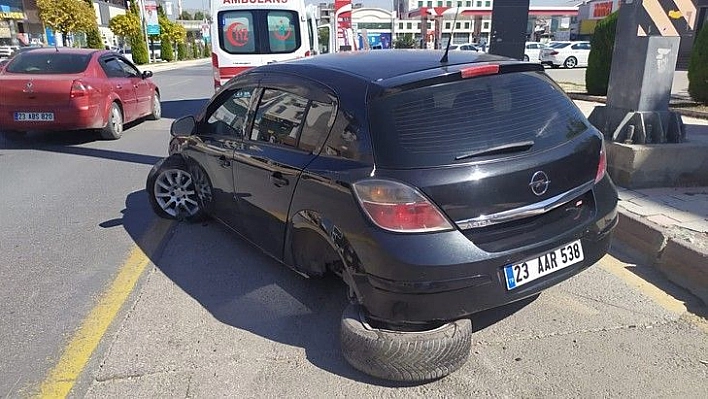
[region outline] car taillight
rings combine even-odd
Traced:
[[[551,55],[558,55],[559,53],[560,52],[553,50],[555,51],[551,51],[550,54]]]
[[[91,86],[79,80],[74,80],[72,84],[70,94],[70,98],[77,98],[81,97],[88,96],[90,89],[91,91]]]
[[[305,57],[309,57],[311,54],[310,50],[307,50],[305,54]]]
[[[416,189],[401,183],[385,180],[374,179],[357,182],[353,186],[354,193],[366,214],[377,226],[390,231],[407,233],[440,231],[452,229],[451,225],[439,210]]]
[[[607,168],[607,159],[604,141],[603,142],[601,148],[598,166],[597,173],[596,171],[595,183],[598,183],[604,176],[606,172]]]

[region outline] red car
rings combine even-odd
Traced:
[[[90,49],[60,48],[43,48],[17,54],[0,72],[0,129],[8,136],[20,136],[31,130],[54,131],[98,129],[104,139],[117,139],[121,137],[124,124],[145,117],[155,120],[161,117],[161,109],[159,89],[151,79],[152,71],[141,72],[129,61],[120,55],[110,51]]]

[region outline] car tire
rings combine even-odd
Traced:
[[[577,60],[575,57],[571,56],[566,59],[563,64],[564,67],[570,69],[575,68],[577,65]]]
[[[368,375],[387,380],[410,382],[423,382],[441,378],[459,369],[468,359],[471,347],[472,325],[470,319],[461,319],[430,330],[413,332],[395,331],[375,328],[366,323],[361,307],[356,305],[349,305],[343,312],[341,323],[340,338],[343,355],[349,364]]]
[[[151,206],[156,214],[162,218],[178,220],[200,221],[206,218],[205,203],[211,201],[212,190],[206,174],[200,169],[194,168],[190,169],[179,156],[170,156],[155,164],[149,173],[146,183],[146,189]]]
[[[162,113],[161,107],[160,96],[159,94],[156,90],[151,101],[151,113],[148,117],[148,119],[153,120],[159,120],[161,117],[161,111]]]
[[[110,109],[107,123],[101,130],[101,137],[106,140],[117,140],[122,136],[124,124],[123,114],[121,109],[117,102],[113,102]]]

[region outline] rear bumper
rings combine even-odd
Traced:
[[[35,105],[31,106],[16,106],[0,105],[0,125],[4,130],[27,131],[35,130],[44,131],[81,130],[82,129],[95,129],[102,128],[104,124],[103,112],[102,114],[100,104],[92,104],[83,106],[79,105],[70,104],[62,107],[48,106],[44,107]],[[54,121],[14,121],[14,112],[52,112],[54,115]]]
[[[616,210],[616,192],[610,181],[606,177],[604,199],[598,198],[598,207],[596,216],[592,222],[554,237],[539,237],[538,243],[509,251],[494,253],[485,252],[478,248],[459,231],[423,235],[413,238],[392,235],[387,239],[377,236],[378,247],[366,249],[366,253],[360,256],[365,272],[352,275],[361,303],[366,309],[370,318],[389,324],[424,324],[445,322],[469,316],[475,313],[514,302],[534,295],[577,274],[595,263],[607,253],[611,242],[611,233],[618,221]],[[504,267],[537,257],[576,240],[581,240],[585,259],[581,262],[559,270],[512,290],[507,289]]]

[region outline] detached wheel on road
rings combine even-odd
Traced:
[[[117,103],[113,102],[111,105],[111,107],[107,123],[105,127],[101,131],[101,138],[108,140],[114,140],[118,139],[122,136],[124,120],[122,111],[120,107]]]
[[[151,113],[148,117],[148,119],[153,120],[159,120],[161,117],[161,105],[159,92],[155,91],[154,96],[153,94],[151,105]]]
[[[428,331],[408,332],[394,331],[375,328],[368,324],[359,306],[349,305],[343,313],[341,321],[340,339],[344,357],[353,367],[369,375],[386,380],[413,382],[423,382],[441,378],[459,369],[468,359],[471,347],[472,325],[470,319],[461,319]]]
[[[576,58],[572,56],[569,56],[564,62],[563,66],[566,68],[571,69],[576,67],[578,62]]]
[[[204,204],[211,201],[212,195],[211,186],[205,173],[197,167],[189,168],[181,158],[173,156],[164,159],[156,164],[149,173],[146,184],[146,188],[151,206],[158,216],[170,219],[196,221],[204,219],[206,215],[204,211]]]

